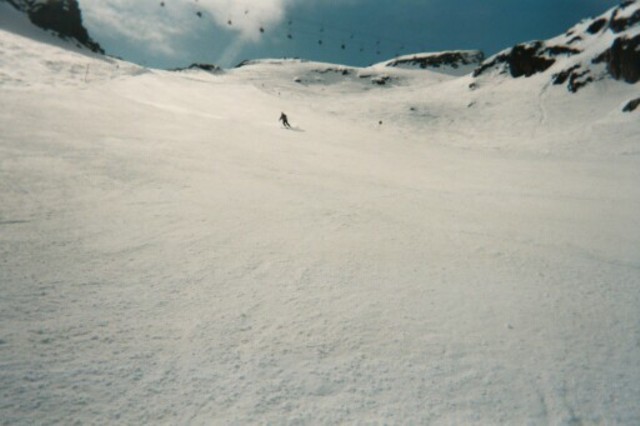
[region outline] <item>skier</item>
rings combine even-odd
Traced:
[[[282,123],[285,128],[291,128],[290,124],[289,124],[287,115],[283,112],[282,112],[280,117],[279,119]]]

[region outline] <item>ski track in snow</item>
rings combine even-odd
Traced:
[[[470,92],[467,77],[449,79],[419,71],[392,70],[399,82],[389,87],[375,87],[358,77],[341,84],[311,71],[317,64],[256,65],[217,75],[150,70],[40,43],[0,30],[0,363],[0,420],[8,424],[640,424],[640,222],[640,157],[622,154],[639,151],[637,116],[619,114],[620,99],[630,86],[612,82],[569,96],[551,86],[540,97],[539,81],[504,81]],[[282,132],[276,118],[284,110],[301,132]]]

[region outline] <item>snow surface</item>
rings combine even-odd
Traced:
[[[34,40],[23,31],[0,31],[0,421],[4,424],[609,424],[640,425],[640,121],[637,113],[622,114],[621,107],[640,92],[638,86],[603,80],[572,95],[543,76],[526,79],[484,79],[480,87],[470,91],[471,76],[456,78],[428,72],[386,69],[392,81],[383,87],[352,74],[317,73],[328,65],[291,61],[260,62],[220,74],[157,71]],[[294,130],[282,130],[277,121],[280,111],[288,113]],[[9,11],[0,4],[0,17]]]

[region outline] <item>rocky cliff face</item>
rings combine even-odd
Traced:
[[[500,69],[503,73],[508,71],[512,77],[517,78],[522,76],[529,77],[537,73],[544,72],[556,62],[555,57],[561,54],[571,55],[580,53],[580,51],[571,47],[561,46],[550,46],[541,41],[534,41],[534,42],[523,44],[519,44],[508,50],[495,56],[484,62],[474,72],[475,77],[482,75],[485,71],[493,69]]]
[[[469,51],[451,51],[432,53],[426,53],[402,56],[386,62],[382,64],[387,67],[416,68],[430,70],[453,74],[465,74],[470,72],[481,63],[485,58],[484,53],[478,50],[471,50]]]
[[[611,47],[594,59],[594,63],[598,63],[602,62],[606,63],[609,74],[616,80],[622,80],[632,84],[640,81],[640,34],[632,38],[624,37],[616,38]]]
[[[536,41],[517,45],[485,60],[473,73],[477,80],[473,87],[481,86],[483,77],[494,73],[509,75],[514,78],[527,77],[542,73],[549,73],[551,82],[556,85],[565,85],[570,92],[574,92],[594,81],[611,78],[633,84],[640,81],[640,0],[630,0],[622,3],[599,17],[581,22],[561,36],[545,41]]]
[[[77,0],[4,0],[19,10],[27,14],[32,23],[44,29],[52,31],[59,35],[60,37],[77,41],[80,45],[84,46],[97,53],[105,53],[98,43],[92,40],[82,22],[82,15]]]
[[[468,65],[476,65],[480,63],[484,60],[484,54],[480,51],[475,50],[473,51],[451,51],[435,53],[416,54],[399,57],[387,62],[386,66],[394,67],[401,66],[419,67],[424,69],[429,68],[449,67],[456,68]]]

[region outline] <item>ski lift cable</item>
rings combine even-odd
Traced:
[[[269,32],[273,41],[280,40],[282,46],[291,46],[291,41],[303,41],[303,43],[316,44],[323,49],[349,51],[361,54],[373,54],[377,56],[386,55],[395,56],[399,56],[404,52],[396,45],[391,45],[385,46],[381,40],[372,41],[372,40],[361,39],[361,40],[354,38],[347,41],[345,37],[335,36],[330,33],[320,36],[313,30],[303,28],[295,31],[289,31],[290,29],[284,26],[280,26]],[[295,47],[298,48],[300,44],[296,44]]]
[[[332,30],[332,32],[344,33],[347,38],[352,40],[365,38],[379,40],[385,44],[400,46],[419,46],[425,42],[412,41],[385,36],[381,36],[380,34],[375,34],[363,31],[355,31],[354,29],[350,29],[331,24],[310,19],[295,17],[289,19],[295,23],[299,22],[303,24],[307,27],[313,28],[314,27],[321,29],[324,34],[329,33],[328,29]]]
[[[273,31],[289,39],[301,38],[301,36],[307,36],[310,38],[316,38],[316,42],[323,45],[328,44],[337,44],[341,47],[343,43],[346,49],[352,45],[359,46],[369,45],[367,46],[375,45],[377,49],[399,51],[403,51],[407,50],[407,46],[415,46],[417,50],[421,43],[406,43],[406,41],[393,40],[383,37],[361,37],[359,32],[345,30],[337,31],[325,31],[321,33],[315,30],[315,25],[304,25],[296,24],[296,20],[288,20],[293,22],[293,26],[288,24],[285,26],[281,25],[277,28],[287,28],[283,30]]]
[[[384,55],[395,56],[400,56],[401,53],[390,47],[382,49],[378,42],[352,40],[349,42],[339,37],[332,36],[324,37],[318,37],[318,34],[312,31],[306,31],[302,30],[297,32],[291,38],[290,35],[283,27],[272,32],[273,40],[281,40],[281,46],[290,46],[292,49],[299,49],[301,45],[297,43],[293,45],[289,43],[293,40],[297,41],[302,40],[304,44],[316,44],[319,48],[337,51],[349,51],[361,55],[374,55],[379,57]],[[293,57],[300,55],[297,50]],[[285,51],[287,47],[282,47]]]
[[[291,29],[286,36],[290,39],[295,38],[295,33],[300,33],[305,26],[308,32],[313,32],[313,28],[317,28],[316,32],[323,40],[331,38],[340,40],[346,43],[347,40],[354,42],[360,41],[364,39],[374,39],[388,46],[393,46],[394,51],[398,49],[403,50],[405,46],[420,46],[424,44],[423,42],[410,42],[386,36],[382,37],[378,34],[373,34],[368,32],[356,31],[336,25],[311,19],[304,18],[297,16],[291,16],[285,20],[286,24]],[[227,21],[228,26],[234,26],[234,17],[229,15]],[[266,32],[267,28],[261,24],[257,29],[262,33]],[[244,8],[244,16],[250,15],[250,8]],[[333,36],[334,32],[340,34],[339,36]]]
[[[343,50],[352,49],[360,52],[369,51],[374,51],[379,55],[384,51],[393,51],[395,55],[408,50],[423,50],[424,41],[407,41],[362,31],[357,31],[352,28],[346,28],[336,25],[311,19],[294,16],[290,16],[272,29],[267,28],[264,24],[258,23],[256,29],[262,35],[270,34],[275,37],[281,37],[287,40],[292,40],[300,38],[311,40],[322,46],[335,46]],[[229,27],[235,25],[234,19],[237,18],[233,14],[229,14],[226,23]],[[237,19],[245,17],[250,14],[250,8],[244,8],[244,14]],[[202,13],[198,10],[195,15],[202,18]],[[374,44],[371,40],[375,40],[375,47],[370,47]]]
[[[386,46],[393,46],[393,50],[404,50],[408,46],[414,46],[422,48],[424,41],[407,41],[362,31],[357,31],[329,23],[297,16],[291,16],[285,21],[290,30],[284,37],[291,39],[296,38],[296,33],[303,33],[305,26],[308,34],[314,32],[311,28],[317,28],[318,37],[324,42],[331,40],[340,42],[340,46],[345,45],[347,46],[352,43],[362,44],[364,40],[376,40],[376,46],[382,43]],[[226,22],[228,26],[234,26],[234,16],[229,14]],[[257,29],[260,33],[264,34],[268,30],[265,26],[260,24]],[[245,5],[244,12],[245,17],[250,14],[250,8]],[[195,14],[200,18],[204,17],[202,11],[196,9]],[[163,8],[166,4],[166,1],[162,0],[160,4]],[[194,0],[194,6],[198,5],[198,0]]]

